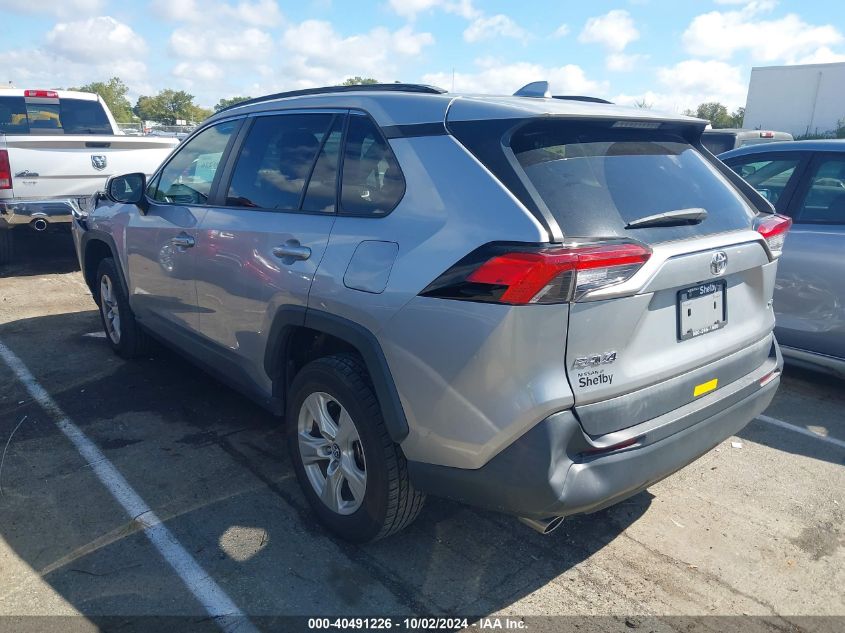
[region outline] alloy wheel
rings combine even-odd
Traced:
[[[103,316],[106,332],[110,339],[115,345],[119,344],[121,335],[120,326],[120,314],[114,287],[113,283],[108,275],[101,276],[100,291],[100,308]]]
[[[299,450],[308,480],[322,502],[333,512],[343,515],[352,514],[362,505],[366,491],[367,475],[363,448],[358,431],[349,413],[335,398],[325,392],[313,392],[305,399],[299,411],[297,433]]]

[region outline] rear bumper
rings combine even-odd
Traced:
[[[472,470],[409,462],[409,472],[414,486],[423,491],[473,505],[520,516],[542,518],[594,512],[628,498],[682,468],[739,431],[769,405],[778,387],[783,363],[777,344],[773,342],[771,356],[758,368],[744,377],[674,412],[607,436],[593,437],[586,435],[572,411],[559,412],[542,421],[481,468]],[[634,445],[614,451],[595,452],[597,448],[624,442],[635,439]],[[761,386],[761,378],[776,374]]]
[[[14,199],[6,200],[0,200],[0,228],[12,228],[23,225],[31,225],[37,221],[42,220],[48,224],[65,224],[69,225],[75,213],[79,214],[84,212],[89,203],[89,197],[68,198],[21,200]]]

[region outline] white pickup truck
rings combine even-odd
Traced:
[[[98,95],[80,92],[55,90],[0,89],[0,266],[11,262],[15,230],[45,231],[50,228],[69,230],[72,214],[87,205],[97,191],[102,190],[109,176],[133,172],[151,174],[179,142],[175,137],[128,136],[121,133],[106,105]]]

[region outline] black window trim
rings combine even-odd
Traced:
[[[798,160],[793,173],[774,207],[777,213],[793,217],[792,201],[802,181],[809,164],[811,155],[805,151],[788,151],[755,152],[729,158],[724,162],[736,176],[742,178],[733,169],[735,165],[768,160],[782,160],[791,159],[797,156]]]
[[[335,116],[331,121],[328,129],[329,133],[339,115],[344,118],[340,150],[341,155],[336,170],[336,183],[340,182],[342,173],[340,169],[345,141],[345,133],[348,122],[349,108],[292,108],[290,109],[265,111],[250,113],[244,116],[245,122],[239,133],[236,145],[232,146],[223,169],[216,189],[213,189],[209,198],[212,207],[226,210],[323,216],[336,216],[339,202],[339,187],[336,191],[335,211],[329,213],[321,211],[309,211],[301,209],[314,168],[329,134],[326,134],[312,163],[308,178],[300,194],[299,209],[266,208],[262,207],[249,207],[225,204],[226,197],[234,172],[234,168],[250,131],[257,118],[299,114],[331,114]]]
[[[221,163],[225,166],[237,138],[243,130],[245,117],[241,116],[217,120],[210,124],[202,126],[197,129],[176,147],[172,154],[159,167],[149,180],[148,184],[158,180],[156,187],[156,193],[163,173],[169,165],[188,145],[194,138],[213,127],[234,121],[237,127],[230,136],[224,149],[210,188],[207,203],[200,205],[161,201],[149,195],[149,186],[145,187],[144,196],[151,205],[162,206],[196,206],[209,207],[214,206],[216,190],[223,171],[220,167]]]
[[[799,182],[797,183],[790,202],[788,215],[792,218],[795,225],[810,226],[845,226],[845,220],[839,222],[801,221],[799,213],[812,185],[811,175],[815,173],[823,162],[833,159],[845,161],[845,153],[839,152],[822,151],[820,152],[805,152],[804,168]]]

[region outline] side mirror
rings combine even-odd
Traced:
[[[148,207],[145,196],[146,180],[145,174],[141,173],[133,173],[124,175],[115,176],[109,179],[106,185],[106,195],[110,201],[127,204],[133,204],[139,207],[142,212],[146,211]]]

